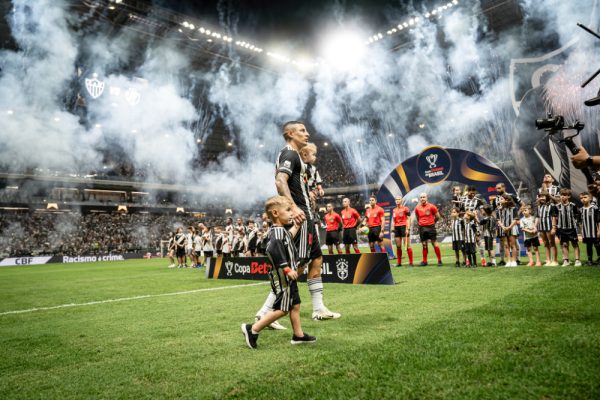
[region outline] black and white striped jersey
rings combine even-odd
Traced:
[[[308,179],[307,182],[309,190],[314,190],[318,187],[317,186],[322,184],[322,179],[318,171],[314,165],[310,164],[306,164],[307,166],[307,175]]]
[[[519,231],[519,217],[518,212],[516,207],[511,207],[505,208],[501,207],[497,209],[498,215],[498,223],[502,225],[505,228],[509,226],[516,220],[516,223],[510,231],[510,235],[514,235],[514,236],[518,235]]]
[[[557,204],[557,212],[558,210],[557,219],[557,229],[577,229],[577,221],[579,218],[579,211],[575,204],[571,202],[566,204],[562,203]]]
[[[479,208],[484,206],[485,204],[483,200],[481,198],[477,197],[473,197],[472,199],[465,195],[462,199],[461,206],[461,210],[466,211],[472,211],[474,212],[479,210]]]
[[[475,221],[466,221],[465,219],[465,243],[476,243],[477,225]]]
[[[313,220],[313,214],[310,205],[310,200],[308,183],[307,164],[304,163],[297,152],[290,145],[286,145],[280,152],[277,158],[276,165],[276,173],[282,173],[287,174],[289,178],[287,182],[292,199],[297,206],[302,209],[309,219]]]
[[[541,232],[547,232],[551,231],[552,227],[552,217],[557,217],[558,211],[555,204],[543,204],[538,207],[538,230]]]
[[[583,238],[598,238],[598,224],[600,221],[600,212],[596,206],[590,206],[581,208],[582,234]]]
[[[464,219],[460,218],[456,218],[456,219],[451,220],[452,241],[464,241],[465,239],[465,228]]]
[[[296,270],[298,265],[297,251],[291,234],[282,226],[274,226],[270,229],[269,236],[269,241],[266,250],[266,254],[270,262],[272,267],[269,273],[272,289],[276,295],[289,286],[289,281],[284,271],[286,267]],[[284,301],[288,300],[284,296]]]
[[[487,216],[480,219],[480,225],[483,238],[484,237],[494,237],[496,233],[497,229],[497,222],[495,217],[493,216]]]

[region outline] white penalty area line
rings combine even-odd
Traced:
[[[210,288],[197,289],[191,290],[167,293],[135,296],[131,297],[111,299],[87,302],[85,303],[74,303],[45,307],[41,307],[19,310],[0,312],[0,316],[15,314],[19,314],[58,309],[76,307],[80,307],[101,304],[120,302],[158,297],[173,296],[189,294],[201,292],[207,292],[239,288],[255,286],[268,284],[270,282],[260,282],[258,283],[245,284]]]

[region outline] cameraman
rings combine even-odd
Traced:
[[[580,169],[587,167],[592,167],[590,168],[596,169],[600,167],[600,156],[590,156],[584,147],[580,145],[579,152],[571,157],[571,160],[575,168]]]

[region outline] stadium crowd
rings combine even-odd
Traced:
[[[446,200],[433,202],[439,216],[434,223],[439,238],[451,238],[457,266],[489,262],[494,266],[499,253],[499,265],[515,266],[520,260],[521,247],[526,248],[530,265],[559,265],[558,249],[562,249],[561,265],[582,265],[582,259],[578,242],[586,244],[587,264],[594,264],[593,251],[600,258],[600,246],[598,238],[600,216],[597,207],[599,181],[589,187],[589,192],[574,194],[555,185],[551,176],[547,174],[533,201],[522,201],[516,194],[506,193],[501,185],[496,187],[496,196],[490,197],[490,205],[472,188],[455,186],[452,192],[442,195]],[[217,254],[240,255],[260,254],[260,243],[268,228],[258,212],[253,213],[254,217],[234,218],[212,216],[200,218],[187,214],[116,213],[42,212],[0,212],[0,257],[40,255],[88,255],[130,252],[161,253],[161,242],[166,243],[180,226],[186,234],[191,226],[200,234],[204,226],[210,228],[214,249]],[[368,210],[363,192],[346,197],[342,195],[321,197],[318,206],[323,237],[326,230],[325,203],[342,214],[345,201],[349,201],[360,216],[350,230],[361,230]],[[479,259],[468,259],[465,244],[470,229],[475,237]],[[413,243],[419,241],[420,229],[413,214],[408,223],[408,234]],[[419,204],[416,199],[405,203],[411,213]],[[573,247],[575,259],[570,261],[569,247]],[[217,238],[226,236],[225,243],[217,244]],[[525,241],[520,245],[517,240],[520,236]],[[4,190],[1,194],[10,197],[10,193]],[[343,231],[341,223],[335,230]],[[189,237],[190,247],[194,237]]]

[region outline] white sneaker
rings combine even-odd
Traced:
[[[569,260],[567,260],[565,259],[562,264],[562,267],[566,267],[571,265],[570,264]]]
[[[341,317],[341,313],[336,313],[329,310],[325,307],[316,312],[313,312],[312,317],[313,320],[320,320],[337,319]]]
[[[287,328],[281,324],[280,325],[279,321],[275,321],[269,325],[268,328],[275,330],[286,330]]]
[[[575,260],[574,266],[577,267],[583,266],[582,265],[582,264],[580,260]]]
[[[175,268],[175,264],[171,264],[167,267],[170,268]]]
[[[554,261],[550,262],[549,266],[557,266],[559,265],[557,261]]]
[[[286,330],[287,328],[277,321],[275,321],[269,325],[268,326],[269,329],[276,330]],[[260,314],[255,316],[255,321],[259,321],[261,318]]]

